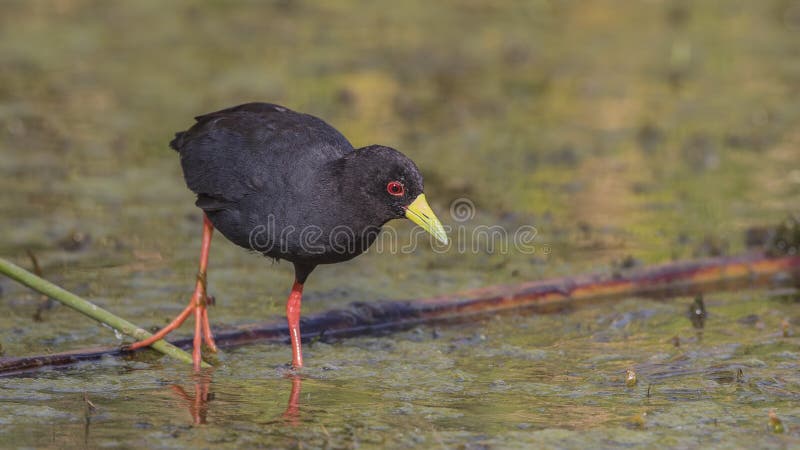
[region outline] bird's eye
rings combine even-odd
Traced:
[[[403,184],[397,181],[392,181],[387,184],[387,192],[392,195],[395,196],[402,196],[404,193],[404,188]]]

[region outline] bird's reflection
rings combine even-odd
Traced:
[[[192,417],[194,425],[206,424],[209,407],[209,403],[214,397],[214,393],[209,391],[212,380],[213,369],[207,370],[195,371],[192,377],[194,388],[194,395],[190,395],[184,388],[177,384],[170,387],[179,397],[183,403],[187,406]]]
[[[286,409],[282,416],[287,423],[292,426],[296,426],[299,422],[300,406],[299,400],[302,382],[300,376],[296,374],[287,374],[287,377],[291,379],[291,390]]]
[[[209,404],[214,398],[214,393],[210,389],[212,383],[213,369],[195,371],[192,376],[192,381],[195,393],[191,394],[179,384],[170,385],[170,389],[178,396],[182,404],[187,407],[192,418],[194,425],[203,425],[207,423]],[[282,415],[280,421],[291,426],[298,426],[300,416],[300,398],[302,379],[298,374],[292,372],[285,375],[291,382],[291,388],[286,408]]]

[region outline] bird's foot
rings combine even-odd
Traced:
[[[296,367],[290,363],[287,363],[282,365],[277,368],[278,373],[283,377],[288,378],[293,378],[302,375],[303,369],[302,367]]]
[[[148,338],[138,341],[127,346],[128,350],[134,350],[152,345],[154,343],[162,339],[171,332],[178,328],[191,314],[194,310],[196,306],[193,301],[174,319],[166,326]]]

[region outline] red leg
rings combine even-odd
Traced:
[[[217,347],[214,340],[213,335],[211,331],[208,315],[207,303],[206,306],[201,309],[202,313],[203,335],[204,341],[207,347],[213,352],[217,352]]]
[[[303,284],[295,281],[287,301],[286,310],[287,320],[290,334],[292,350],[292,366],[296,369],[303,367],[303,362],[301,344],[301,336],[299,324],[300,320],[301,304]]]
[[[201,358],[202,338],[202,308],[198,306],[194,308],[195,318],[195,332],[193,342],[193,350],[192,354],[193,360],[193,364],[195,371],[199,371],[201,367],[201,363],[202,357]]]
[[[217,350],[210,327],[208,316],[207,307],[209,303],[207,295],[207,288],[206,284],[207,276],[207,270],[210,248],[210,244],[214,226],[205,214],[203,216],[204,224],[198,280],[202,285],[202,291],[200,295],[196,300],[197,308],[200,314],[196,314],[196,319],[201,325],[197,327],[195,333],[201,332],[204,340],[207,346],[212,352],[216,352]],[[197,341],[197,336],[195,336],[195,348],[199,345]]]
[[[195,330],[193,360],[195,369],[199,369],[201,361],[201,347],[203,339],[212,352],[217,350],[212,336],[208,320],[207,307],[206,278],[210,245],[214,228],[208,217],[204,215],[203,235],[199,265],[199,269],[195,289],[188,306],[169,324],[149,338],[132,344],[128,348],[132,350],[148,346],[164,337],[169,333],[178,328],[194,311],[195,319]]]

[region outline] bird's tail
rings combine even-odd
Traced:
[[[176,132],[174,139],[169,143],[169,146],[174,150],[179,152],[181,147],[183,144],[183,139],[186,131]]]

